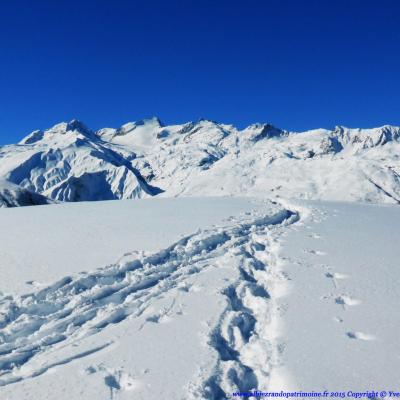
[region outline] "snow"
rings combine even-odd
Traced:
[[[207,120],[165,127],[156,117],[94,132],[77,120],[30,134],[18,144],[0,147],[0,206],[0,268],[0,398],[5,400],[58,399],[226,399],[239,392],[295,390],[337,392],[376,390],[395,390],[398,385],[399,270],[398,262],[400,182],[399,173],[400,128],[391,126],[369,129],[317,129],[300,133],[283,131],[268,124],[254,124],[242,130]]]
[[[221,399],[238,391],[267,390],[382,390],[395,387],[400,360],[397,356],[398,296],[397,250],[399,213],[397,206],[376,206],[351,203],[283,201],[278,205],[259,198],[204,198],[152,199],[127,201],[82,203],[0,210],[1,225],[12,220],[8,234],[2,233],[2,250],[10,259],[0,267],[3,294],[0,300],[0,393],[4,399],[136,398]],[[27,235],[19,245],[16,235],[22,231]],[[27,287],[23,282],[33,276],[37,279]],[[30,256],[33,260],[30,266],[22,267]],[[51,261],[45,269],[40,267],[46,259]]]
[[[102,138],[111,141],[116,144],[133,146],[134,148],[145,150],[154,147],[156,144],[156,134],[162,125],[156,117],[151,119],[127,123],[123,125],[118,129],[107,128],[101,129],[98,133]]]
[[[0,179],[0,208],[16,207],[38,205],[50,204],[55,203],[50,199],[46,198],[46,197],[39,194],[23,188],[8,181]]]
[[[398,329],[400,322],[398,304],[400,296],[398,254],[400,211],[397,206],[378,206],[327,202],[323,203],[312,203],[313,216],[301,225],[292,226],[282,241],[283,270],[290,280],[289,295],[280,301],[286,311],[283,317],[285,325],[283,336],[285,348],[282,354],[281,362],[287,372],[287,388],[309,391],[315,389],[339,390],[344,391],[387,390],[397,385],[400,362],[398,355]]]
[[[147,201],[129,201],[87,202],[55,205],[47,207],[19,208],[8,210],[0,210],[0,226],[5,227],[0,232],[0,291],[21,293],[32,290],[32,286],[38,286],[55,281],[68,274],[92,270],[115,262],[127,252],[139,250],[156,251],[201,228],[206,228],[224,221],[230,217],[261,206],[264,201],[238,198],[176,199],[160,199],[154,198]]]
[[[254,371],[242,362],[239,353],[248,358],[269,337],[262,322],[270,315],[264,308],[268,303],[268,295],[264,286],[268,281],[269,273],[262,270],[262,254],[268,240],[268,233],[277,227],[295,222],[297,216],[277,205],[266,202],[231,199],[201,199],[203,208],[211,208],[210,214],[221,216],[217,204],[223,205],[230,217],[217,225],[198,230],[157,251],[132,251],[115,263],[95,270],[65,276],[49,285],[39,285],[31,294],[17,295],[4,294],[0,302],[2,337],[0,367],[0,384],[5,397],[24,399],[28,396],[63,399],[80,396],[106,395],[117,391],[120,398],[129,398],[132,390],[138,399],[162,394],[176,398],[216,395],[221,391],[242,385],[246,388],[253,384],[255,378],[266,379],[269,370],[257,371],[262,360],[254,359]],[[191,220],[197,199],[173,200],[186,224]],[[156,201],[143,200],[142,205],[150,213],[154,210],[153,203],[167,212],[168,200]],[[61,206],[35,208],[40,211],[52,209],[62,213]],[[231,377],[232,373],[243,377],[243,384]],[[181,207],[185,202],[192,207]],[[56,376],[62,372],[62,381]],[[116,202],[118,208],[124,202]],[[216,375],[215,368],[222,371]],[[81,209],[86,204],[77,204]],[[135,212],[142,215],[143,209]]]
[[[35,132],[16,145],[5,146],[0,149],[0,177],[29,190],[36,192],[55,200],[62,201],[86,201],[139,198],[148,197],[159,193],[161,191],[147,184],[138,171],[130,164],[128,160],[103,144],[94,133],[76,120],[69,123],[61,123],[44,132]]]
[[[369,129],[351,129],[337,126],[334,130],[316,129],[304,132],[288,132],[267,124],[254,124],[240,131],[233,126],[205,120],[178,125],[165,126],[156,118],[123,124],[120,128],[106,128],[93,132],[78,120],[58,124],[44,131],[35,131],[16,145],[0,147],[0,177],[57,201],[83,201],[142,198],[160,195],[167,197],[186,196],[258,196],[381,203],[400,203],[400,197],[400,128],[388,125]]]

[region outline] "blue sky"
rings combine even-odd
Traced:
[[[78,118],[94,129],[106,126],[116,126],[129,121],[157,115],[164,123],[179,123],[203,117],[243,127],[254,122],[269,122],[286,129],[297,130],[340,125],[367,127],[388,124],[400,125],[400,0],[275,1],[233,0],[140,1],[130,0],[47,0],[15,0],[0,3],[0,143],[14,142],[33,130],[46,128],[60,121]]]

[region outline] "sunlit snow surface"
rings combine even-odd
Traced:
[[[76,120],[30,134],[19,143],[0,147],[0,384],[0,400],[49,399],[226,399],[234,392],[279,390],[333,391],[397,390],[399,383],[399,272],[398,263],[400,183],[400,127],[389,126],[371,129],[320,129],[299,133],[283,131],[267,124],[255,124],[243,129],[206,120],[167,127],[155,118],[95,132]],[[369,205],[360,203],[384,203],[388,205]]]
[[[2,399],[138,399],[161,398],[186,399],[221,399],[235,391],[300,389],[309,390],[387,389],[397,385],[400,360],[397,354],[399,317],[397,302],[399,297],[397,255],[399,211],[397,206],[372,206],[347,203],[310,202],[283,202],[274,204],[264,199],[214,198],[151,199],[120,202],[81,203],[0,210],[1,237],[0,362],[0,393]]]
[[[0,177],[56,201],[81,201],[143,198],[159,195],[169,197],[182,196],[241,196],[245,195],[326,200],[356,201],[380,203],[400,203],[400,128],[388,125],[372,129],[351,129],[337,126],[334,130],[318,129],[298,133],[281,130],[267,124],[253,124],[241,131],[233,126],[205,120],[178,125],[164,126],[157,118],[128,123],[118,128],[105,128],[94,132],[78,121],[58,124],[46,131],[35,131],[17,144],[0,147]]]

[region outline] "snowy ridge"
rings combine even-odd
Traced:
[[[6,146],[0,149],[0,173],[6,179],[22,187],[59,201],[80,201],[140,198],[158,194],[160,190],[155,189],[148,185],[137,170],[133,168],[129,161],[111,149],[104,146],[97,136],[78,121],[59,124],[44,132],[36,131],[23,140],[16,146]]]
[[[242,130],[230,125],[204,120],[177,125],[164,126],[157,118],[126,123],[119,128],[105,128],[94,132],[77,120],[59,124],[45,131],[35,131],[17,144],[0,147],[0,176],[24,188],[58,201],[77,201],[142,198],[166,192],[162,196],[201,196],[242,195],[313,199],[357,201],[380,203],[397,203],[400,198],[400,128],[388,125],[371,129],[351,129],[337,126],[334,130],[318,129],[299,133],[281,130],[269,124],[254,124]]]
[[[218,354],[217,372],[203,382],[201,377],[196,389],[212,394],[213,398],[218,398],[218,391],[240,389],[238,379],[229,378],[232,374],[245,375],[243,385],[256,387],[256,379],[267,379],[270,370],[252,369],[253,360],[245,355],[251,353],[258,342],[270,339],[265,334],[265,322],[269,319],[271,306],[261,309],[270,302],[267,284],[270,280],[276,279],[259,252],[265,250],[270,229],[275,225],[294,223],[298,217],[295,213],[275,207],[275,214],[270,215],[253,214],[239,220],[231,227],[218,227],[213,230],[199,232],[184,238],[164,250],[151,254],[138,253],[127,254],[116,264],[92,272],[64,278],[50,286],[28,295],[14,297],[5,295],[0,300],[0,385],[5,386],[31,377],[38,376],[54,367],[89,355],[106,347],[110,343],[103,343],[95,348],[67,357],[63,355],[66,348],[102,331],[110,324],[117,324],[127,318],[139,318],[152,302],[173,288],[184,288],[187,277],[201,272],[213,265],[226,262],[227,255],[242,277],[238,281],[224,290],[227,301],[227,307],[217,327],[211,332],[210,344]],[[146,319],[152,322],[164,317],[160,314]],[[264,354],[258,362],[263,363],[271,356]],[[50,352],[52,361],[46,360]]]
[[[6,208],[23,206],[40,205],[51,204],[55,202],[50,199],[39,194],[23,188],[10,182],[0,179],[0,208]]]

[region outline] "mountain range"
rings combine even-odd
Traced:
[[[371,129],[352,129],[339,126],[332,130],[318,129],[301,132],[293,132],[279,129],[269,124],[253,124],[241,130],[234,126],[203,119],[178,125],[164,125],[157,117],[125,124],[118,128],[105,128],[95,131],[76,120],[58,124],[47,130],[36,130],[17,143],[0,147],[0,206],[4,207],[70,201],[87,201],[140,198],[156,196],[225,196],[242,195],[381,203],[400,203],[400,127],[387,125]]]

